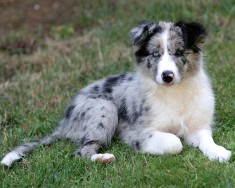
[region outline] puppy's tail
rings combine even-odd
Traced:
[[[45,137],[38,141],[34,141],[30,142],[20,145],[15,148],[10,152],[6,154],[4,158],[2,159],[1,164],[9,167],[16,161],[21,160],[25,155],[29,153],[36,148],[41,145],[48,145],[60,138],[61,136],[58,132],[54,132],[54,133],[50,135]]]

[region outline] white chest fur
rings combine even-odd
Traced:
[[[151,123],[148,125],[150,129],[166,132],[170,132],[179,136],[183,136],[188,133],[200,128],[201,126],[210,125],[213,119],[214,105],[214,99],[210,84],[207,78],[202,74],[195,78],[189,79],[181,84],[170,87],[166,87],[160,86],[151,94],[147,94],[148,102],[152,106],[151,111]]]

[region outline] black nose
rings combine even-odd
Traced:
[[[171,71],[164,71],[162,74],[162,79],[165,83],[169,83],[172,82],[172,81],[174,77],[174,73]]]

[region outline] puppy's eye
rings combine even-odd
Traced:
[[[175,56],[183,56],[184,52],[183,50],[177,49],[175,53]]]
[[[162,55],[157,51],[155,51],[152,53],[152,57],[157,58],[158,58]]]

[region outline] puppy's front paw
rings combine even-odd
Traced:
[[[183,147],[180,139],[175,135],[170,133],[156,132],[155,132],[151,138],[146,141],[144,146],[143,148],[143,152],[157,155],[170,154],[177,154],[181,152]]]
[[[205,155],[211,160],[219,160],[219,162],[224,163],[222,162],[226,162],[230,159],[231,155],[231,151],[228,150],[221,146],[215,145],[209,148],[206,148],[208,149],[204,152],[204,156]]]

